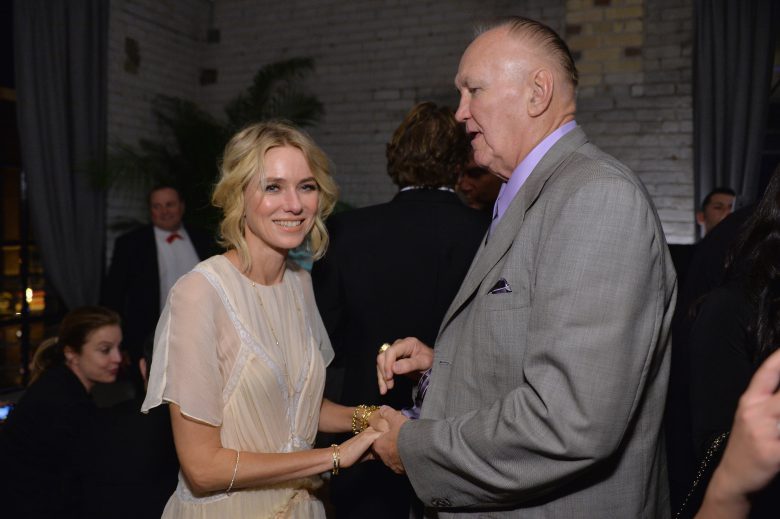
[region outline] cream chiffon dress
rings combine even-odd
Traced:
[[[222,447],[255,452],[280,453],[311,449],[315,437],[324,385],[325,365],[333,358],[333,352],[315,303],[309,273],[290,264],[280,284],[269,286],[254,284],[223,256],[215,256],[202,262],[178,281],[172,289],[156,329],[152,368],[147,395],[142,407],[144,412],[162,403],[173,402],[180,406],[183,414],[203,423],[220,427]],[[180,471],[178,486],[165,508],[162,518],[325,518],[323,505],[310,492],[322,483],[317,476],[262,487],[235,489],[229,496],[223,491],[204,496],[194,496]]]

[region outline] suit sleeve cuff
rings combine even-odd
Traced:
[[[448,495],[448,486],[437,482],[436,474],[433,469],[437,465],[431,460],[426,458],[425,452],[430,452],[429,441],[436,436],[435,427],[439,421],[426,419],[408,420],[400,429],[398,440],[398,452],[408,477],[416,494],[420,499],[425,507],[441,509],[465,505],[467,503],[458,503],[455,496]]]

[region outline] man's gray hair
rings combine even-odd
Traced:
[[[487,31],[501,27],[507,27],[510,33],[515,36],[529,38],[557,60],[566,78],[571,84],[575,92],[578,85],[578,72],[571,52],[564,40],[550,27],[538,21],[520,16],[506,16],[477,26],[475,30],[475,37],[480,35]]]

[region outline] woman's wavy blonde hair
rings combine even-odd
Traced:
[[[220,178],[215,186],[212,196],[212,204],[222,210],[223,216],[220,226],[220,244],[228,249],[236,249],[244,272],[250,271],[251,263],[247,244],[244,237],[245,225],[245,190],[255,176],[259,174],[261,188],[265,187],[265,156],[270,149],[283,146],[291,146],[301,150],[318,186],[318,207],[313,226],[307,237],[308,246],[315,260],[323,256],[328,246],[328,235],[324,221],[332,211],[337,199],[338,189],[330,173],[330,166],[328,158],[307,133],[283,121],[268,121],[249,125],[233,136],[226,146],[220,166]]]

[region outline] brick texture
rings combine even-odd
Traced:
[[[313,56],[317,67],[307,85],[325,105],[325,118],[311,133],[332,159],[343,200],[359,206],[387,201],[395,191],[385,171],[384,145],[407,110],[416,102],[430,100],[456,107],[458,99],[453,80],[461,53],[472,38],[475,24],[499,15],[520,14],[544,21],[568,39],[577,57],[583,81],[580,91],[578,120],[593,141],[637,170],[656,200],[670,242],[690,242],[693,238],[691,92],[692,0],[416,0],[289,0],[285,2],[266,0],[116,0],[112,2],[109,128],[111,140],[129,141],[159,134],[149,110],[149,101],[158,91],[192,99],[219,118],[225,103],[248,85],[257,69],[265,63],[293,56]],[[111,217],[121,214],[143,214],[142,204],[114,193],[111,202]],[[138,40],[141,64],[135,75],[124,70],[127,37]],[[200,84],[201,70],[215,70],[216,82]],[[209,29],[220,30],[219,42],[206,43]]]

